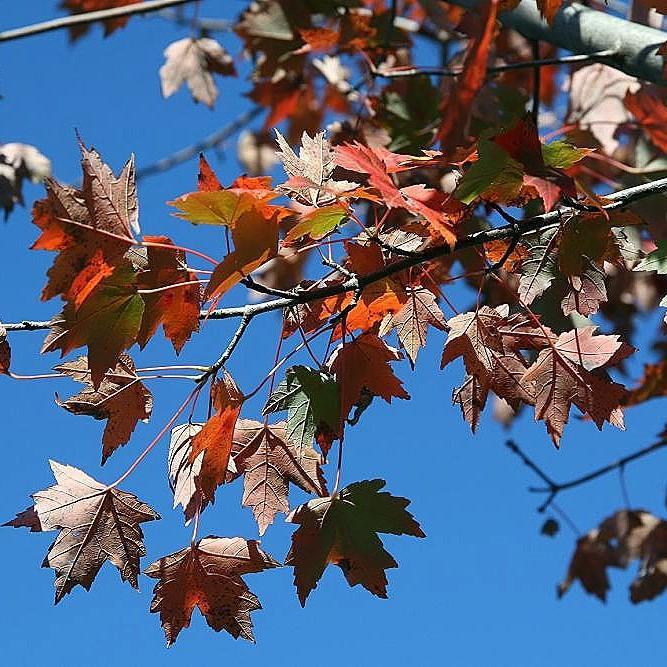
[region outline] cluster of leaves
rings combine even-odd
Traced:
[[[598,526],[578,540],[565,579],[558,586],[559,597],[565,594],[577,579],[585,590],[605,602],[610,585],[607,568],[626,568],[635,560],[639,561],[638,573],[630,586],[630,599],[633,604],[654,599],[667,588],[667,522],[646,511],[638,509],[632,510],[628,509],[619,511],[607,518]]]
[[[387,597],[387,570],[397,566],[378,534],[425,536],[403,499],[383,492],[384,480],[365,480],[339,489],[344,437],[375,400],[410,399],[395,370],[405,356],[414,370],[430,328],[446,332],[441,367],[461,359],[466,373],[452,397],[474,432],[490,394],[514,416],[527,405],[558,447],[573,406],[597,426],[623,427],[623,408],[666,394],[665,361],[647,366],[643,382],[629,392],[619,378],[633,352],[635,318],[664,297],[667,249],[660,233],[665,207],[627,209],[596,193],[601,183],[629,186],[638,172],[664,170],[666,108],[662,94],[602,65],[586,65],[569,76],[569,107],[556,141],[541,140],[532,108],[555,105],[555,70],[543,74],[538,87],[530,67],[488,77],[486,68],[501,60],[525,60],[526,41],[498,31],[496,1],[474,15],[454,6],[442,9],[454,35],[467,37],[467,47],[451,58],[458,75],[439,91],[426,76],[392,77],[412,67],[412,33],[394,23],[391,3],[258,0],[244,12],[234,27],[253,63],[251,98],[269,112],[254,145],[259,151],[268,129],[285,121],[285,136],[277,131],[275,156],[288,176],[281,185],[253,172],[224,187],[204,157],[200,158],[198,188],[169,202],[181,220],[224,229],[223,258],[183,247],[164,236],[140,236],[134,158],[116,176],[96,151],[80,142],[83,178],[79,188],[49,178],[43,157],[26,148],[3,147],[11,187],[7,201],[18,201],[23,176],[46,176],[46,196],[33,206],[33,222],[41,231],[32,248],[56,253],[41,299],[62,298],[62,312],[53,319],[41,351],[68,354],[86,347],[86,355],[58,364],[55,372],[85,385],[77,395],[56,401],[69,412],[105,421],[101,463],[129,441],[139,420],[150,420],[154,399],[128,349],[146,346],[161,327],[178,354],[197,331],[220,317],[242,317],[239,329],[217,362],[197,368],[193,389],[145,451],[171,429],[168,466],[175,504],[196,527],[192,544],[151,564],[144,573],[157,580],[151,611],[158,612],[169,644],[174,642],[197,606],[212,629],[253,640],[251,613],[261,605],[242,577],[281,565],[252,539],[215,536],[195,539],[200,514],[211,505],[220,486],[238,481],[242,505],[252,510],[261,536],[280,512],[297,525],[285,563],[293,567],[297,595],[303,606],[329,564],[339,565],[350,586],[359,584],[378,597]],[[56,602],[78,585],[88,588],[107,559],[135,587],[145,551],[141,523],[159,518],[150,507],[118,487],[144,458],[143,452],[121,478],[107,485],[70,466],[51,463],[57,485],[33,495],[35,502],[8,525],[60,532],[44,563],[56,571]],[[576,578],[602,598],[607,589],[605,567],[643,558],[640,600],[662,591],[662,523],[647,513],[627,511],[580,540],[564,589]],[[212,107],[217,95],[213,74],[236,75],[235,62],[217,41],[204,34],[170,44],[160,76],[165,97],[186,82],[196,100]],[[253,391],[243,392],[226,366],[250,319],[270,310],[281,310],[280,346],[299,341]],[[239,284],[274,300],[217,311]],[[476,290],[474,305],[458,310],[445,292],[459,279]],[[128,4],[124,0],[67,0],[65,7],[74,12]],[[419,2],[400,3],[410,26],[429,26]],[[263,415],[245,415],[246,402],[268,383]],[[306,259],[318,253],[326,270],[307,281],[301,274]],[[5,331],[0,328],[0,374],[13,375]],[[289,499],[290,484],[316,497],[292,509]],[[329,484],[323,466],[337,441],[338,465]],[[282,363],[301,349],[312,355],[314,365]],[[194,257],[212,264],[206,281],[188,262]],[[208,392],[207,418],[194,419],[198,397]],[[551,22],[561,2],[539,2],[541,13]],[[353,70],[366,76],[361,87],[349,83]],[[311,348],[328,338],[321,360]],[[126,17],[107,24],[108,33],[125,24]],[[336,116],[329,135],[319,128]],[[610,322],[615,333],[597,333]]]

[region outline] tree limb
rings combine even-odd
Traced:
[[[479,246],[492,241],[511,239],[533,233],[560,224],[564,217],[579,212],[577,207],[565,206],[556,210],[502,226],[475,232],[458,240],[453,248],[447,245],[435,245],[413,253],[374,272],[360,276],[353,276],[340,283],[306,291],[295,290],[291,296],[273,299],[262,303],[219,309],[211,311],[202,311],[200,319],[210,319],[251,318],[257,315],[349,292],[356,292],[380,280],[433,259],[451,254],[465,248]],[[614,210],[622,208],[633,202],[653,195],[667,193],[667,178],[663,178],[628,188],[606,196],[609,202],[602,207],[606,210]],[[7,331],[23,331],[49,328],[49,322],[38,322],[24,321],[17,323],[2,324]]]
[[[0,33],[0,42],[12,41],[34,35],[110,19],[133,15],[143,14],[160,10],[169,7],[182,5],[196,0],[147,0],[149,1],[114,8],[82,13],[58,18],[6,31]]]

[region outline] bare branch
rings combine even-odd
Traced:
[[[194,0],[147,0],[147,1],[125,6],[77,14],[58,18],[19,28],[8,30],[0,33],[0,42],[10,41],[20,39],[34,35],[72,27],[126,16],[143,14],[196,1]]]
[[[556,482],[550,477],[522,451],[520,447],[510,440],[506,441],[506,446],[523,461],[523,463],[545,482],[546,486],[542,487],[529,487],[529,492],[547,494],[547,498],[538,508],[538,512],[543,512],[554,500],[559,493],[580,486],[616,470],[623,472],[627,464],[642,458],[654,452],[667,446],[667,436],[659,441],[589,473],[563,483]]]
[[[614,54],[615,50],[609,49],[589,54],[583,54],[508,63],[501,65],[487,67],[486,72],[491,75],[519,69],[537,68],[560,65],[599,61]],[[462,68],[453,69],[434,67],[421,67],[416,66],[407,68],[391,70],[386,70],[375,68],[371,70],[372,75],[376,77],[390,79],[425,75],[443,77],[455,77],[464,73]]]
[[[158,161],[137,170],[137,180],[161,173],[198,156],[202,152],[218,146],[238,132],[264,111],[261,107],[257,106],[247,111],[222,128],[199,141],[176,152]]]

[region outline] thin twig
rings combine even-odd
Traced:
[[[237,118],[219,130],[207,136],[201,140],[151,164],[137,170],[137,181],[156,174],[164,172],[178,165],[197,157],[200,153],[220,145],[222,143],[233,136],[260,115],[264,109],[257,106],[243,113]]]
[[[486,67],[487,74],[500,74],[504,72],[522,69],[577,63],[601,60],[615,55],[615,50],[608,49],[589,54],[579,54],[555,58],[540,59],[536,58],[531,60]],[[452,77],[460,76],[463,72],[463,68],[458,69],[434,67],[421,67],[416,66],[402,69],[385,70],[372,67],[371,74],[375,77],[388,79],[421,76]]]
[[[0,33],[0,42],[10,41],[20,39],[34,35],[106,20],[158,11],[165,8],[186,4],[195,0],[149,0],[135,4],[66,16],[6,31]]]
[[[506,446],[524,462],[547,486],[541,487],[528,487],[529,492],[546,494],[546,499],[538,508],[538,512],[543,512],[548,506],[552,505],[556,496],[563,492],[587,483],[616,470],[623,471],[628,464],[667,446],[667,438],[641,449],[618,460],[595,470],[589,473],[565,482],[560,483],[555,481],[535,463],[511,440],[506,442]],[[625,502],[629,504],[627,497],[627,489],[624,493]]]

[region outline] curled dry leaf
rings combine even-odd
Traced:
[[[211,108],[213,107],[218,95],[218,91],[212,75],[214,73],[226,76],[234,76],[236,73],[232,58],[227,52],[216,40],[206,37],[195,39],[190,37],[173,42],[165,49],[164,54],[166,60],[159,73],[161,82],[162,94],[166,98],[172,95],[186,82],[195,102],[201,102]]]
[[[56,366],[54,370],[86,385],[81,392],[63,401],[56,393],[56,403],[73,414],[91,416],[99,420],[108,420],[103,435],[102,465],[115,450],[128,442],[139,420],[147,421],[151,415],[153,404],[152,394],[140,380],[137,375],[134,363],[128,355],[121,355],[115,367],[106,373],[98,388],[94,388],[91,379],[91,374],[87,357],[79,357],[75,362],[69,362]]]
[[[201,451],[197,456],[191,459],[192,439],[201,431],[203,424],[193,423],[185,423],[172,428],[168,458],[168,475],[170,486],[174,495],[173,505],[174,509],[180,504],[183,508],[187,524],[196,513],[201,500],[196,479],[200,473],[205,452]]]
[[[259,600],[247,586],[241,575],[258,572],[281,566],[276,560],[259,548],[258,542],[246,540],[240,537],[226,538],[209,536],[182,550],[164,557],[150,565],[145,571],[146,575],[157,580],[150,612],[158,613],[169,645],[173,644],[182,629],[189,627],[193,610],[197,606],[210,627],[216,631],[226,630],[235,638],[241,637],[254,642],[250,613],[261,608]]]
[[[43,566],[53,568],[56,574],[56,591],[55,602],[57,603],[78,584],[89,590],[102,565],[108,560],[119,570],[122,579],[137,588],[141,557],[146,554],[140,524],[161,518],[151,508],[129,493],[102,484],[76,468],[50,461],[51,468],[56,479],[57,484],[33,495],[35,504],[4,525],[29,528],[33,532],[60,530],[59,534],[46,555]]]
[[[238,475],[244,476],[244,492],[242,502],[244,506],[252,508],[261,536],[273,521],[276,513],[289,513],[288,488],[290,482],[307,492],[322,496],[327,494],[326,484],[321,467],[323,457],[310,446],[298,447],[287,439],[286,424],[282,422],[267,426],[262,423],[251,420],[238,420],[234,435],[234,448],[239,450],[234,456],[233,461]]]
[[[630,599],[634,603],[652,599],[663,592],[667,586],[667,522],[641,509],[619,511],[604,520],[600,525],[578,540],[565,578],[557,588],[559,597],[565,594],[576,580],[580,581],[584,589],[604,602],[610,587],[607,571],[608,567],[625,568],[635,560],[639,560],[639,572],[630,585]]]
[[[303,607],[308,596],[316,586],[328,564],[335,564],[340,567],[350,586],[359,584],[382,599],[387,597],[387,586],[386,569],[398,567],[395,560],[385,549],[377,533],[386,533],[419,537],[425,536],[419,525],[406,509],[409,500],[379,491],[386,485],[384,480],[376,479],[354,483],[343,489],[334,497],[318,498],[298,507],[288,517],[287,521],[300,525],[292,537],[292,544],[285,563],[294,567],[294,580],[300,602]]]
[[[0,207],[5,210],[5,220],[13,209],[16,203],[23,205],[22,186],[23,182],[26,178],[34,183],[41,182],[51,174],[51,162],[34,146],[18,143],[9,143],[0,145]]]

